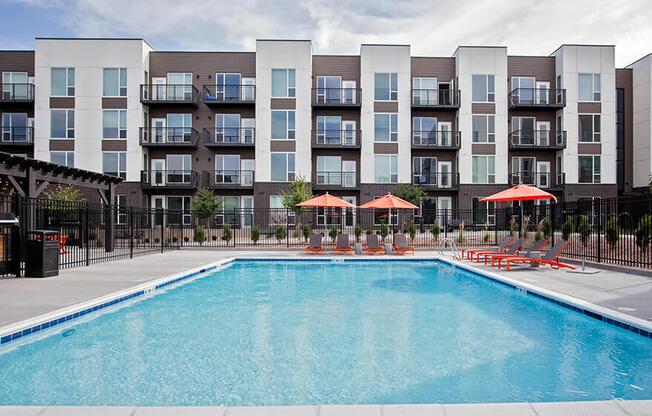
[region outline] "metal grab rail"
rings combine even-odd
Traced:
[[[443,238],[440,243],[439,246],[438,251],[439,255],[443,257],[445,256],[444,251],[448,242],[449,243],[452,249],[454,259],[459,261],[463,260],[462,256],[458,249],[454,239],[452,238]]]

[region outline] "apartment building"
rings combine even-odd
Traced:
[[[119,204],[189,210],[190,199],[199,187],[210,188],[223,199],[223,209],[281,207],[279,192],[300,176],[309,181],[315,193],[330,192],[358,205],[393,190],[399,183],[421,186],[428,196],[420,202],[425,210],[458,208],[489,212],[491,206],[478,201],[484,196],[520,183],[533,184],[554,193],[559,199],[604,198],[647,188],[652,165],[651,128],[651,54],[625,68],[615,68],[614,45],[563,45],[547,56],[511,56],[506,47],[461,46],[449,57],[412,57],[409,45],[361,45],[359,55],[314,55],[310,40],[257,40],[255,52],[206,52],[156,51],[141,39],[36,39],[34,51],[0,51],[2,150],[125,178],[117,191]]]

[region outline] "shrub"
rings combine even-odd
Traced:
[[[411,240],[415,240],[414,239],[416,235],[417,229],[414,223],[411,221],[408,227],[408,230],[407,230],[410,236]]]
[[[185,243],[189,242],[189,237],[185,236],[183,238],[184,242],[187,242]]]
[[[284,239],[286,234],[284,226],[278,226],[275,231],[275,236],[277,240],[279,243]]]
[[[231,225],[229,224],[224,224],[224,225],[221,238],[224,241],[228,244],[229,242],[232,238],[232,234]]]
[[[547,218],[542,219],[542,227],[541,229],[545,237],[548,238],[552,235],[552,225],[551,221]]]
[[[356,224],[354,232],[356,242],[360,242],[360,238],[362,234],[363,231],[361,226],[358,224]]]
[[[436,239],[441,234],[442,230],[441,228],[438,224],[437,220],[435,220],[433,225],[430,231]]]
[[[366,230],[366,235],[370,235],[373,234],[373,230],[369,229]]]
[[[618,222],[618,218],[614,217],[610,218],[605,225],[605,235],[608,245],[613,249],[618,241],[620,237],[621,231]]]
[[[537,230],[534,238],[536,242],[540,241],[543,237],[543,234],[541,230]]]
[[[306,243],[309,239],[312,232],[310,225],[307,224],[303,226],[303,236],[306,241]]]
[[[568,241],[570,237],[570,236],[574,231],[574,226],[572,221],[570,217],[568,217],[561,227],[562,235],[562,239],[566,241]]]
[[[580,235],[581,242],[585,246],[587,245],[593,229],[590,223],[588,216],[582,216],[580,219],[580,223],[578,227],[578,231]]]
[[[329,235],[333,242],[335,242],[336,239],[338,234],[338,230],[336,227],[332,227],[330,231],[329,230]]]
[[[652,215],[648,214],[643,216],[639,221],[635,234],[636,236],[636,244],[640,247],[646,249],[652,239]]]
[[[194,241],[198,243],[199,243],[200,246],[205,242],[207,238],[206,239],[205,227],[201,225],[200,225],[196,227],[194,235]]]
[[[491,237],[490,233],[486,233],[483,238],[483,239],[485,243],[489,242],[489,241]]]
[[[252,240],[254,244],[256,244],[260,237],[259,227],[256,225],[252,227],[250,231],[251,240]]]
[[[212,235],[211,237],[212,241],[216,241],[217,239],[217,235]]]
[[[97,238],[96,241],[96,247],[99,248],[103,248],[104,246],[104,240],[101,238]]]
[[[464,221],[461,221],[459,225],[459,235],[457,239],[457,242],[461,244],[465,242],[466,239],[465,238],[463,235],[464,229],[464,225],[465,227]]]
[[[155,244],[159,245],[158,244],[160,243],[160,239],[158,237],[154,239]]]
[[[515,235],[516,221],[516,217],[514,216],[513,215],[510,219],[509,227],[510,235],[511,236],[513,237]]]
[[[145,238],[144,241],[146,244],[149,244],[150,240],[149,238]]]
[[[381,223],[379,232],[383,241],[385,240],[389,233],[389,230],[387,225],[384,220],[380,222]]]
[[[295,228],[293,232],[292,237],[295,239],[299,238],[299,232],[298,228]]]
[[[176,236],[172,238],[172,242],[176,243],[178,242],[178,238]]]
[[[529,223],[531,219],[531,217],[526,215],[526,216],[523,217],[523,236],[524,238],[528,238],[529,233],[528,228]]]

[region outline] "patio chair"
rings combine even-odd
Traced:
[[[411,252],[414,256],[414,248],[407,245],[407,236],[404,234],[396,234],[395,237],[395,244],[393,250],[399,255],[404,254],[402,253]]]
[[[487,264],[488,259],[496,255],[508,254],[511,255],[517,255],[523,243],[528,239],[523,237],[515,240],[504,250],[504,253],[491,253],[493,252],[478,253],[475,261],[480,262],[481,255],[484,258],[484,263]]]
[[[473,255],[477,253],[485,252],[500,253],[504,252],[508,245],[513,241],[514,237],[508,236],[503,239],[496,249],[492,250],[483,249],[469,250],[462,250],[462,258],[466,254],[467,260],[473,260]]]
[[[337,236],[337,244],[335,250],[335,254],[353,254],[353,250],[350,245],[349,240],[349,235],[347,234],[340,234],[338,235]]]
[[[503,259],[518,257],[531,256],[536,253],[540,253],[542,249],[546,246],[549,240],[543,238],[539,240],[534,242],[532,246],[528,248],[525,254],[518,255],[508,254],[500,254],[492,256],[492,262],[491,266],[494,267],[498,264],[498,266]]]
[[[378,235],[374,234],[369,234],[367,237],[366,251],[368,255],[373,254],[383,254],[384,250],[383,247],[381,247]]]
[[[575,268],[569,265],[559,262],[559,256],[569,243],[568,241],[561,240],[549,251],[543,256],[539,258],[518,257],[514,258],[509,258],[505,260],[506,266],[506,271],[510,270],[511,263],[528,263],[532,264],[537,263],[550,265],[554,269],[564,268],[575,269]],[[501,268],[502,264],[499,264],[499,268]]]
[[[320,234],[312,234],[310,237],[309,244],[306,248],[306,254],[323,254],[324,250],[322,244],[322,235]]]

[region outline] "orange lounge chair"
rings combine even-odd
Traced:
[[[569,243],[568,241],[561,240],[547,253],[542,258],[531,258],[525,257],[509,258],[505,260],[506,266],[506,271],[510,270],[511,263],[533,263],[548,264],[554,269],[558,269],[563,267],[575,270],[574,267],[559,262],[559,256]],[[499,261],[499,268],[503,267]]]
[[[384,249],[380,246],[378,235],[374,234],[368,234],[367,237],[366,251],[368,255],[373,254],[382,254],[384,253]]]
[[[532,247],[530,247],[525,255],[533,255],[533,254],[541,251],[547,244],[549,240],[547,239],[541,239],[535,242]],[[492,256],[492,262],[491,266],[494,267],[497,265],[496,260],[499,265],[502,259],[518,257],[524,257],[524,255],[499,254]]]
[[[347,234],[339,234],[337,237],[337,245],[335,249],[335,254],[348,254],[352,255],[353,254],[353,250],[350,245],[349,242],[349,235]]]
[[[477,253],[476,261],[479,263],[481,257],[484,257],[484,262],[486,265],[489,258],[495,255],[507,254],[512,255],[516,255],[519,251],[524,242],[528,239],[524,238],[518,238],[511,243],[504,251],[504,253],[487,252],[483,253]]]
[[[515,237],[509,236],[504,238],[497,248],[492,252],[498,253],[502,253],[511,242],[512,242]],[[466,254],[467,260],[472,260],[475,253],[485,252],[489,251],[486,249],[478,249],[474,250],[462,250],[462,258]]]
[[[322,238],[321,234],[312,234],[310,237],[309,244],[306,248],[306,254],[323,254],[324,250],[322,244]]]
[[[404,254],[402,253],[411,252],[414,256],[414,248],[409,246],[408,247],[406,235],[404,234],[396,234],[395,237],[395,244],[393,250],[399,255]]]

